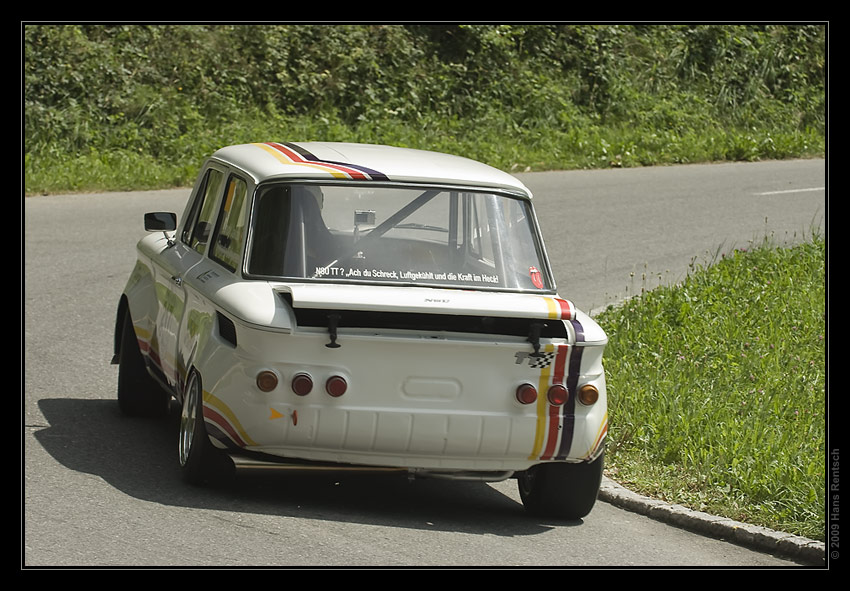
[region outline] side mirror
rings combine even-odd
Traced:
[[[176,214],[169,212],[153,212],[144,214],[144,222],[145,230],[150,231],[162,231],[164,232],[176,230],[177,224]]]

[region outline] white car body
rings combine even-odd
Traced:
[[[602,453],[608,423],[602,354],[608,339],[597,323],[557,294],[531,207],[531,192],[514,177],[470,159],[385,146],[325,143],[232,145],[217,152],[205,163],[179,224],[148,235],[138,243],[138,260],[120,302],[116,329],[116,360],[124,354],[123,328],[129,322],[148,375],[184,406],[180,463],[192,470],[189,454],[193,434],[209,440],[209,450],[222,450],[242,461],[256,452],[264,458],[398,469],[444,477],[498,479],[526,474],[540,464],[593,464]],[[295,203],[308,203],[301,190],[317,195],[323,218],[332,217],[330,194],[366,200],[373,210],[355,209],[352,233],[344,235],[345,244],[391,244],[380,252],[377,246],[354,249],[348,262],[307,263],[311,253],[305,218],[295,219]],[[384,228],[373,219],[395,195],[429,195],[437,211],[444,202],[454,217],[444,228],[388,221]],[[499,267],[498,258],[508,260],[486,228],[469,229],[486,205],[519,209],[499,235],[528,235],[529,244],[514,248],[512,262],[528,255],[535,263]],[[286,255],[261,263],[267,238],[260,227],[275,217],[259,211],[259,197],[286,188]],[[500,252],[490,258],[476,254],[475,264],[493,273],[479,273],[435,261],[449,239],[452,253],[479,247]],[[156,403],[137,405],[147,394],[124,394],[123,407],[135,415],[162,407]],[[404,256],[405,265],[379,264],[369,248],[388,260]],[[546,393],[555,384],[567,399],[551,404]],[[197,221],[205,216],[217,220],[211,235]],[[517,392],[531,385],[536,399],[520,401]],[[578,398],[582,386],[596,397],[584,403]],[[197,384],[202,403],[186,395]],[[589,508],[562,513],[580,518]],[[295,261],[294,245],[299,240],[301,262]],[[298,268],[297,277],[276,269]],[[417,203],[410,208],[417,214],[426,207]],[[208,209],[198,203],[207,195]]]

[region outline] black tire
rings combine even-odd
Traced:
[[[517,479],[521,499],[527,512],[538,517],[578,520],[589,514],[593,507],[597,498],[601,482],[604,464],[604,453],[591,463],[550,463],[538,464],[519,474]]]
[[[125,415],[139,417],[163,417],[168,414],[171,397],[151,376],[148,372],[138,344],[129,313],[124,314],[119,355],[118,382],[117,395],[120,409]]]
[[[200,375],[195,371],[191,371],[184,393],[180,419],[178,453],[181,470],[185,481],[194,485],[219,484],[227,480],[234,472],[234,464],[223,451],[213,446],[208,437],[203,416],[203,393]]]

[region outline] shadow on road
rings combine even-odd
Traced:
[[[276,472],[238,473],[229,484],[212,488],[195,487],[182,482],[177,461],[177,441],[179,410],[175,404],[168,418],[160,420],[127,418],[121,414],[114,400],[42,399],[38,405],[49,426],[34,433],[34,437],[53,458],[68,469],[97,476],[132,497],[167,505],[305,519],[352,522],[393,527],[507,536],[534,535],[558,527],[582,525],[582,521],[544,523],[526,514],[520,503],[487,483],[420,479],[410,481],[405,474]]]

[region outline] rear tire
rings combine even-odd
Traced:
[[[234,472],[234,464],[223,451],[213,446],[208,437],[203,416],[203,393],[200,375],[195,371],[191,371],[184,394],[180,419],[178,453],[182,473],[185,481],[194,485],[222,483]]]
[[[534,466],[518,475],[518,487],[524,507],[530,514],[540,517],[578,520],[589,514],[593,507],[597,498],[601,482],[604,464],[604,453],[591,463],[545,463]]]
[[[120,409],[125,415],[141,417],[163,417],[168,414],[171,397],[148,373],[133,327],[129,311],[124,314],[119,355],[118,382],[117,394]]]

